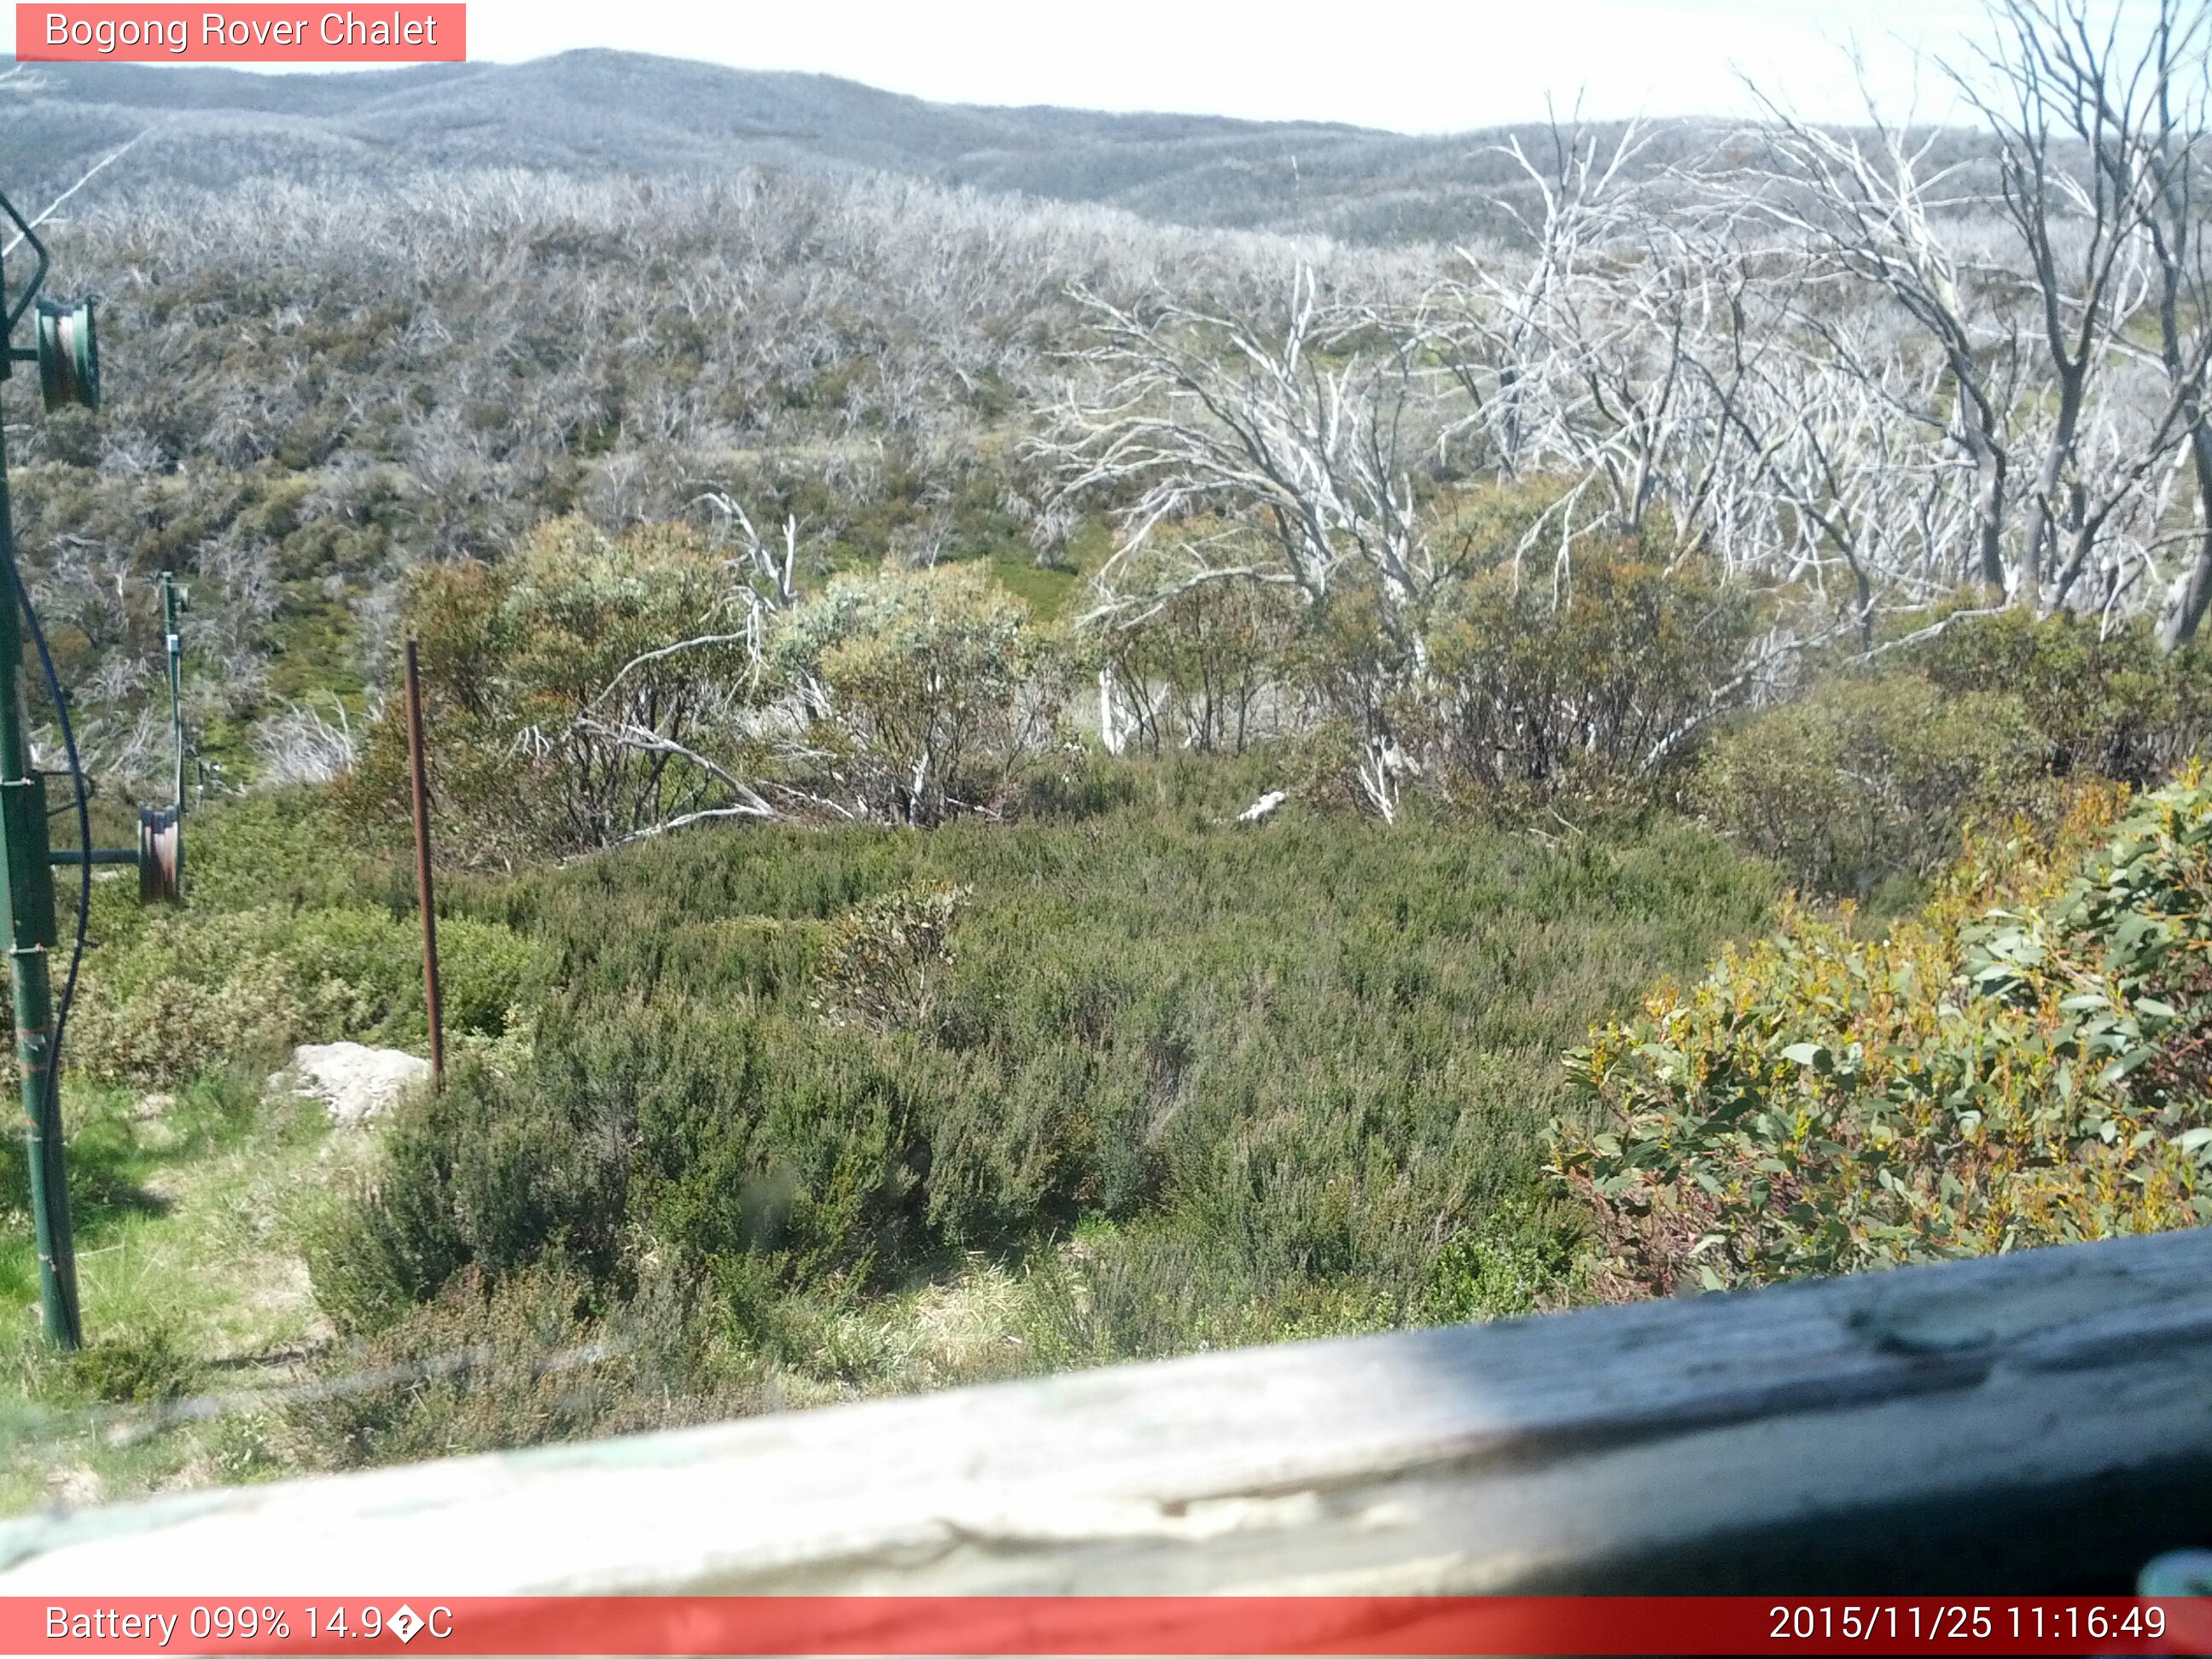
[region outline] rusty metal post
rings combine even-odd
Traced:
[[[404,645],[404,674],[412,792],[414,835],[422,931],[426,1006],[434,1088],[442,1089],[445,1073],[424,738],[417,657],[417,641],[410,635]]]

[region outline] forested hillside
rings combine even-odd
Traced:
[[[2212,229],[2203,186],[2206,20],[2107,40],[2025,0],[1996,9],[1971,130],[1574,126],[1460,142],[1048,111],[944,110],[846,85],[601,55],[321,82],[79,71],[0,81],[58,185],[165,110],[157,131],[86,185],[52,232],[62,283],[100,296],[107,404],[8,428],[19,544],[109,810],[163,788],[155,574],[185,581],[188,714],[203,773],[183,910],[145,914],[104,884],[70,1058],[93,1347],[58,1362],[17,1333],[14,1500],[437,1453],[1231,1342],[1547,1309],[2197,1222],[2206,1157],[2208,667],[2197,637],[2212,592]],[[262,1083],[303,1042],[423,1046],[396,647],[422,645],[454,1073],[364,1128]],[[35,1279],[20,1215],[0,1263],[26,1306]],[[191,1407],[219,1371],[254,1380],[219,1407]]]

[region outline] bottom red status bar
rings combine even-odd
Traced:
[[[0,1598],[0,1651],[12,1654],[858,1655],[1613,1655],[1907,1653],[2100,1654],[2212,1653],[2212,1602],[2183,1599],[1968,1598],[1107,1596],[1031,1597],[769,1596],[468,1598],[423,1595],[398,1597]]]

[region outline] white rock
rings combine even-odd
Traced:
[[[1239,823],[1253,823],[1261,820],[1280,806],[1287,799],[1286,792],[1272,791],[1263,794],[1237,817],[1236,822]]]
[[[336,1123],[360,1123],[378,1115],[409,1089],[428,1079],[431,1069],[428,1060],[398,1050],[372,1048],[355,1042],[300,1046],[294,1050],[289,1072],[272,1078],[270,1084],[324,1101]]]

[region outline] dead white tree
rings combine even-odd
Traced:
[[[1826,266],[1826,280],[1793,313],[1789,331],[1842,377],[1832,389],[1865,412],[1885,408],[1900,427],[1851,422],[1881,451],[1923,456],[1917,434],[1941,428],[1972,475],[1966,524],[1954,526],[1945,471],[1915,459],[1896,493],[1910,497],[1915,476],[1929,479],[1930,525],[1966,550],[1955,574],[2040,617],[2062,609],[2106,617],[2165,602],[2159,636],[2170,647],[2193,635],[2212,592],[2212,546],[2203,526],[2212,493],[2212,443],[2203,402],[2212,341],[2203,216],[2197,189],[2205,107],[2205,9],[2176,0],[2135,12],[2105,0],[1990,0],[1991,41],[1972,60],[1941,66],[1990,141],[1986,153],[1943,133],[1886,121],[1869,99],[1871,136],[1819,131],[1771,105],[1765,140],[1776,161],[1729,180],[1775,231]],[[1801,414],[1795,442],[1771,453],[1766,475],[1841,554],[1856,516],[1829,510],[1849,495],[1827,428]],[[2198,495],[2191,566],[2169,592],[2170,510],[2185,454]],[[1942,574],[1922,537],[1859,569],[1921,592]],[[1865,326],[1853,288],[1879,296],[1911,326],[1912,338],[1892,344]],[[1798,410],[1837,407],[1833,398],[1801,397]]]
[[[2085,0],[1996,0],[1990,11],[2001,31],[1975,66],[1954,68],[1950,78],[1996,137],[2000,205],[2017,244],[2017,269],[2039,348],[2040,458],[2024,489],[2024,521],[2008,587],[2014,603],[2040,615],[2065,604],[2106,526],[2172,446],[2180,410],[2175,400],[2100,477],[2085,470],[2084,423],[2122,358],[2121,344],[2150,291],[2152,271],[2141,215],[2149,196],[2144,127],[2155,117],[2162,87],[2154,44],[2132,51],[2123,44],[2120,9],[2107,7],[2101,29],[2092,21]]]
[[[251,744],[259,764],[258,782],[266,788],[327,785],[353,770],[362,743],[341,698],[332,695],[328,701],[335,719],[327,719],[313,702],[287,702],[281,711],[260,721],[254,729]],[[368,715],[373,722],[376,711],[373,706]]]
[[[1125,500],[1121,544],[1109,568],[1107,586],[1164,525],[1208,521],[1230,526],[1222,535],[1182,538],[1181,584],[1244,579],[1293,586],[1311,603],[1325,602],[1348,568],[1374,579],[1392,613],[1407,611],[1431,590],[1443,571],[1418,509],[1415,474],[1438,434],[1432,378],[1418,363],[1418,342],[1395,332],[1367,311],[1324,304],[1314,270],[1299,267],[1278,325],[1170,305],[1144,315],[1087,292],[1082,295],[1099,343],[1081,357],[1095,376],[1094,390],[1070,397],[1047,444],[1061,469],[1065,492],[1110,491]],[[1157,603],[1166,595],[1158,591],[1115,598],[1115,605]]]
[[[1945,371],[1912,417],[1936,424],[1968,459],[1974,477],[1967,565],[1959,574],[2002,593],[2008,586],[2006,532],[2011,501],[2014,416],[2021,394],[2026,357],[2018,319],[1991,305],[1972,262],[1957,244],[1958,226],[1979,201],[1961,179],[1965,163],[1935,161],[1946,136],[1939,131],[1915,136],[1908,125],[1886,120],[1869,92],[1868,133],[1831,132],[1801,121],[1769,100],[1770,126],[1759,136],[1773,161],[1746,171],[1739,181],[1754,213],[1825,260],[1832,287],[1868,284],[1903,312]]]
[[[1576,290],[1622,228],[1627,177],[1653,136],[1641,123],[1629,122],[1608,146],[1592,128],[1554,120],[1547,125],[1548,143],[1533,159],[1517,136],[1498,152],[1512,159],[1535,191],[1536,207],[1528,213],[1509,200],[1499,204],[1530,250],[1524,260],[1460,248],[1464,272],[1439,285],[1435,297],[1445,323],[1443,361],[1459,381],[1486,441],[1480,458],[1509,478],[1522,471],[1557,402],[1556,376],[1571,319],[1577,315]]]
[[[1269,319],[1210,313],[1169,303],[1142,313],[1086,291],[1080,294],[1097,340],[1079,359],[1088,382],[1068,396],[1041,449],[1060,471],[1064,495],[1102,493],[1121,503],[1122,538],[1099,578],[1094,621],[1142,619],[1203,584],[1238,581],[1290,588],[1317,611],[1352,588],[1370,595],[1376,644],[1370,668],[1345,684],[1341,709],[1361,727],[1360,786],[1375,811],[1389,818],[1413,761],[1399,743],[1388,708],[1395,684],[1422,670],[1424,609],[1455,563],[1432,540],[1422,497],[1429,466],[1450,434],[1449,378],[1423,363],[1424,331],[1368,308],[1326,300],[1314,269],[1297,267],[1285,305]],[[1111,674],[1102,682],[1103,725],[1115,726]]]
[[[2203,6],[2179,0],[2156,0],[2144,56],[2135,67],[2124,106],[2130,154],[2115,157],[2115,175],[2131,180],[2138,194],[2136,208],[2154,273],[2149,308],[2156,318],[2155,362],[2165,380],[2172,421],[2185,451],[2196,499],[2188,558],[2162,605],[2157,635],[2163,648],[2173,650],[2195,640],[2212,595],[2212,411],[2207,409],[2207,380],[2212,371],[2212,206],[2202,191],[2209,117],[2212,117],[2212,21]],[[2099,59],[2085,27],[2060,31],[2047,50],[2054,77],[2102,103],[2118,101],[2107,88],[2113,77]]]

